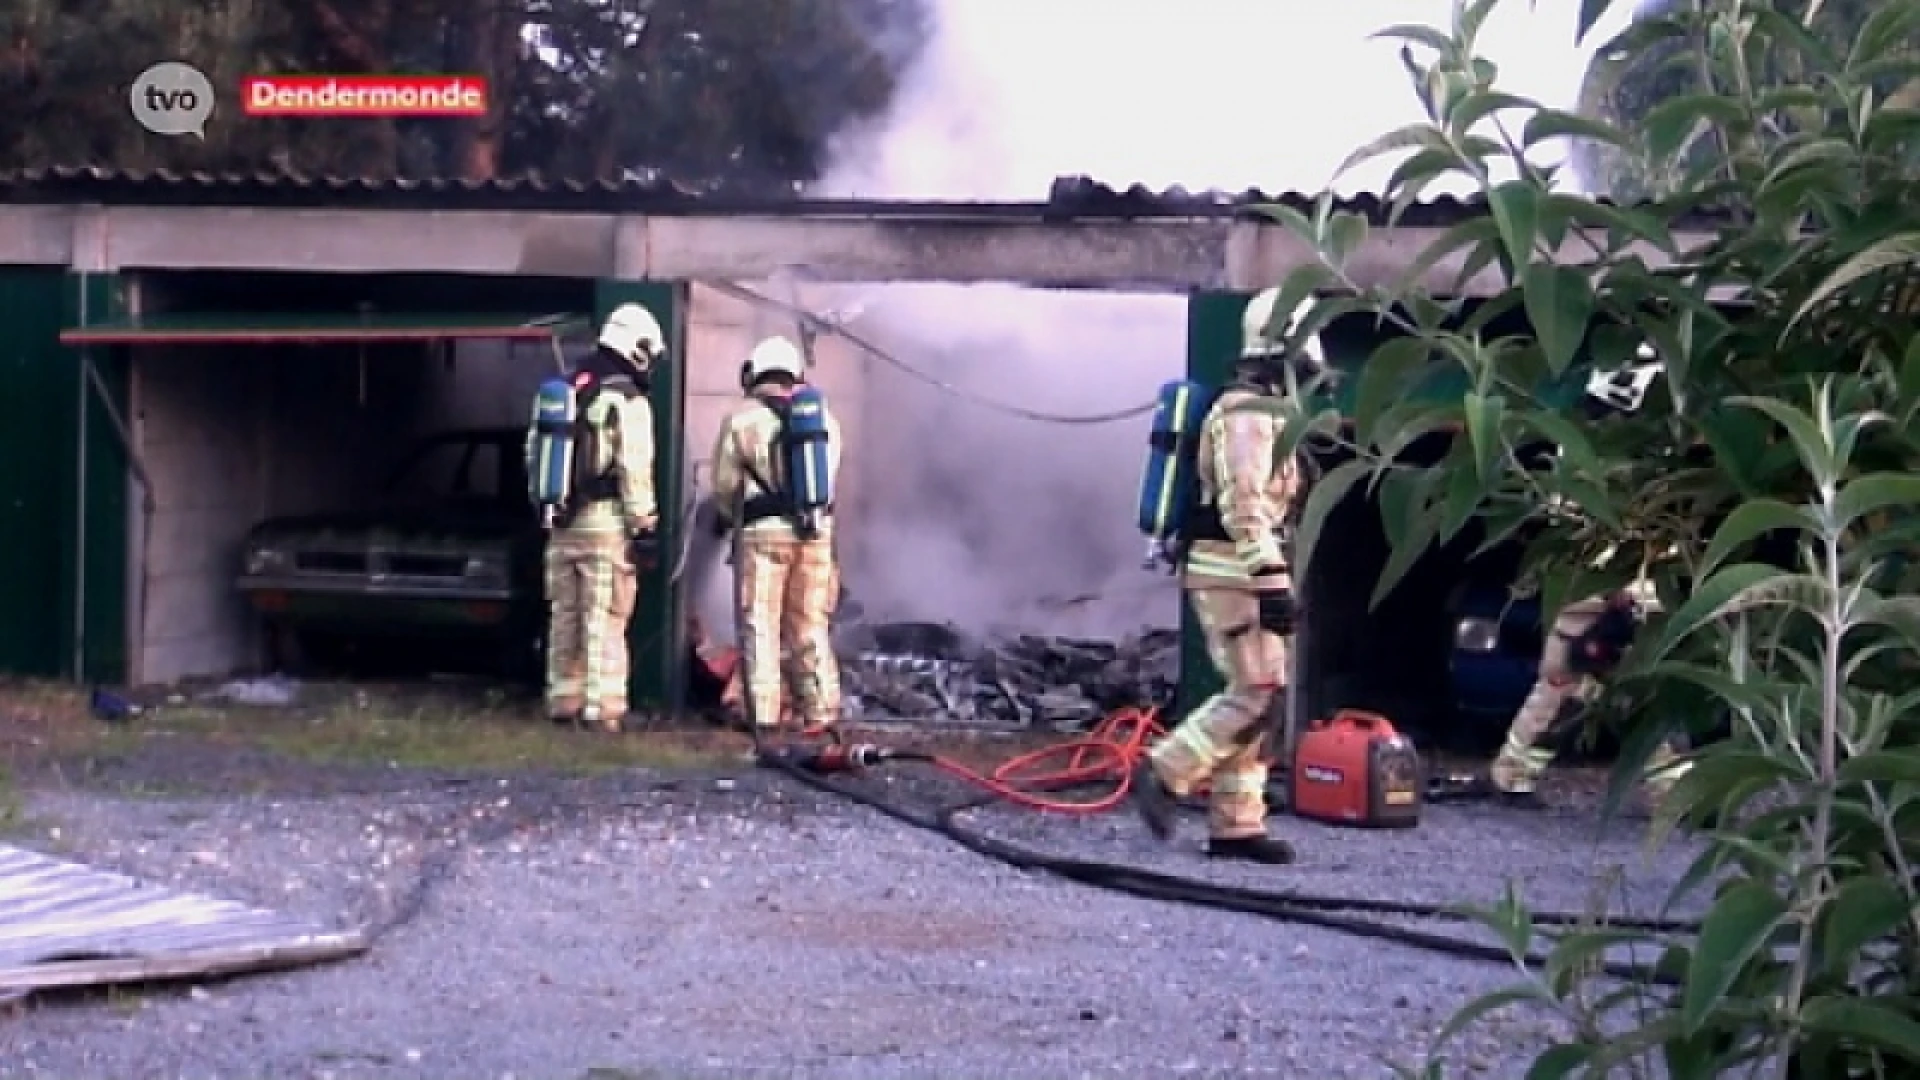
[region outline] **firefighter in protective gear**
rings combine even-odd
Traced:
[[[1546,805],[1537,792],[1538,782],[1557,757],[1553,733],[1566,707],[1595,697],[1612,659],[1582,655],[1583,650],[1603,651],[1622,643],[1608,641],[1604,623],[1639,619],[1643,614],[1657,610],[1658,599],[1644,573],[1626,588],[1567,604],[1557,616],[1544,641],[1536,681],[1510,725],[1502,747],[1488,769],[1488,781],[1494,793],[1512,806],[1542,810]],[[1642,787],[1649,800],[1657,806],[1687,769],[1676,740],[1666,740],[1653,751],[1642,774]]]
[[[1205,782],[1209,789],[1208,855],[1278,865],[1294,861],[1292,845],[1268,834],[1264,751],[1270,715],[1290,676],[1291,578],[1285,534],[1303,491],[1297,458],[1281,451],[1283,421],[1276,407],[1281,393],[1325,369],[1318,336],[1297,334],[1308,303],[1276,321],[1277,288],[1257,294],[1243,315],[1243,348],[1231,381],[1211,407],[1200,430],[1197,477],[1201,496],[1184,532],[1191,539],[1182,566],[1183,586],[1225,687],[1155,745],[1134,773],[1132,789],[1136,807],[1152,832],[1163,840],[1171,835],[1175,804]]]
[[[628,709],[628,626],[637,601],[637,558],[649,551],[658,522],[654,469],[655,437],[651,407],[645,394],[653,368],[666,354],[665,334],[656,318],[640,304],[624,304],[610,313],[575,382],[588,388],[582,395],[583,423],[590,436],[574,480],[576,494],[569,517],[550,531],[545,554],[545,584],[549,610],[546,706],[550,719],[619,732]]]
[[[1493,792],[1508,804],[1530,809],[1545,808],[1536,786],[1557,755],[1553,735],[1567,706],[1592,699],[1642,616],[1659,611],[1659,600],[1644,563],[1639,574],[1626,588],[1578,600],[1564,606],[1546,635],[1534,685],[1510,725],[1501,749],[1488,768],[1487,782]],[[1633,363],[1619,370],[1594,372],[1585,390],[1600,412],[1637,412],[1662,368],[1651,345],[1640,345]],[[1642,774],[1642,788],[1649,801],[1658,806],[1687,769],[1677,738],[1663,741],[1649,757]],[[1615,553],[1610,549],[1595,559],[1595,569],[1608,565]],[[1668,549],[1668,557],[1678,556],[1678,549]]]
[[[765,741],[781,728],[788,685],[803,735],[837,737],[842,687],[828,632],[839,589],[831,509],[819,515],[811,530],[802,530],[784,489],[785,471],[779,441],[783,426],[781,406],[806,377],[803,356],[793,341],[775,335],[757,343],[741,370],[741,382],[747,400],[721,422],[710,465],[716,534],[733,534],[734,602],[748,722],[756,741]],[[841,456],[840,427],[829,409],[826,414],[828,491],[837,483]]]

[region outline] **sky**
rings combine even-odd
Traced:
[[[835,193],[884,197],[1039,198],[1057,175],[1086,174],[1110,183],[1165,186],[1322,190],[1346,155],[1378,134],[1422,117],[1397,55],[1398,42],[1367,40],[1370,33],[1396,23],[1448,24],[1452,0],[938,0],[940,32],[891,118],[849,140],[848,154],[827,184]],[[1575,0],[1503,0],[1482,30],[1482,53],[1499,65],[1501,87],[1565,108],[1574,104],[1592,47],[1625,26],[1630,6],[1623,0],[1582,48],[1574,44]],[[1384,163],[1350,175],[1337,189],[1349,192],[1382,185],[1392,166]]]
[[[847,138],[824,187],[828,194],[905,199],[1040,200],[1057,176],[1083,174],[1121,189],[1130,186],[1320,191],[1350,151],[1423,115],[1392,42],[1368,41],[1368,34],[1393,23],[1448,23],[1450,0],[938,0],[940,25],[930,52],[909,78],[891,116]],[[1109,636],[1176,622],[1175,580],[1143,569],[1133,510],[1145,451],[1146,419],[1090,426],[1039,423],[1001,415],[955,395],[940,393],[869,364],[870,423],[847,457],[874,495],[873,511],[842,543],[849,589],[873,618],[949,621],[966,629]],[[1008,285],[855,287],[846,291],[867,310],[854,327],[902,360],[978,397],[1064,414],[1097,414],[1149,402],[1160,385],[1185,371],[1186,305],[1183,297],[1036,291]],[[1504,0],[1482,32],[1482,53],[1500,66],[1499,86],[1565,109],[1575,105],[1590,51],[1628,21],[1624,5],[1582,48],[1574,45],[1575,0]],[[1387,160],[1357,171],[1334,187],[1343,193],[1382,186],[1393,165]]]

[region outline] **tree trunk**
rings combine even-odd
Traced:
[[[456,137],[454,161],[463,180],[484,182],[498,177],[511,100],[522,55],[522,22],[517,5],[504,0],[486,0],[462,11],[455,40],[461,42],[461,69],[486,79],[488,108],[487,115],[462,120]]]
[[[329,49],[362,73],[384,74],[391,68],[389,42],[394,23],[393,0],[368,0],[362,9],[344,11],[336,0],[311,0],[311,13]],[[369,125],[364,154],[351,171],[360,176],[383,179],[393,177],[399,170],[399,145],[398,130],[393,118],[383,118],[364,120]]]

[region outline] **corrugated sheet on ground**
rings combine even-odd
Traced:
[[[333,929],[282,913],[169,888],[128,876],[0,843],[0,999],[18,998],[33,991],[225,975],[302,966],[359,954],[371,944],[365,931]]]

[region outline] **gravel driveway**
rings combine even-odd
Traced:
[[[441,782],[305,799],[125,799],[61,789],[28,793],[33,826],[23,843],[167,882],[345,922],[395,923],[366,956],[335,965],[173,990],[32,1003],[0,1021],[0,1075],[76,1077],[379,1077],[658,1078],[797,1076],[826,1078],[1164,1076],[1384,1077],[1383,1055],[1411,1055],[1467,996],[1512,981],[1511,969],[1263,919],[1137,899],[1000,866],[945,841],[763,772],[666,776],[632,772],[594,780]],[[1419,830],[1385,834],[1325,829],[1281,818],[1306,860],[1295,870],[1221,869],[1199,858],[1197,818],[1172,850],[1153,847],[1127,816],[1067,819],[991,809],[971,816],[981,829],[1064,854],[1126,861],[1253,884],[1397,899],[1492,899],[1507,875],[1523,877],[1537,906],[1582,907],[1597,867],[1624,863],[1643,907],[1686,861],[1684,850],[1641,859],[1643,826],[1622,822],[1600,837],[1590,811],[1531,814],[1435,806]],[[1516,1076],[1544,1021],[1516,1015],[1473,1037],[1462,1075]],[[901,765],[879,782],[926,795]]]

